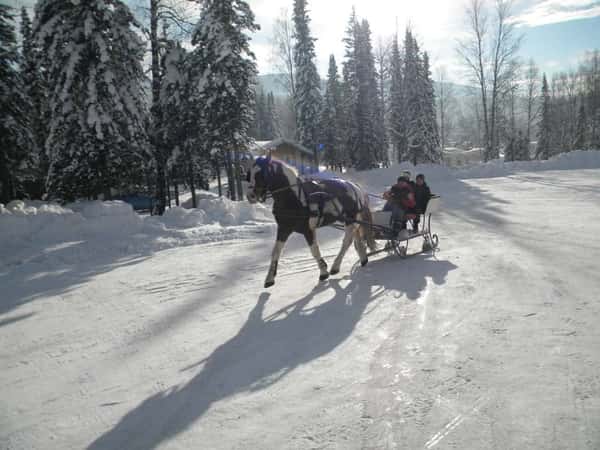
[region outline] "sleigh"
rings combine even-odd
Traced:
[[[373,220],[371,226],[374,236],[377,241],[386,241],[384,247],[373,251],[368,254],[369,256],[383,252],[392,252],[399,256],[404,257],[408,256],[407,252],[410,241],[417,239],[422,240],[421,250],[413,254],[431,251],[435,251],[438,247],[439,240],[437,234],[432,233],[431,224],[431,217],[439,211],[440,207],[440,197],[434,194],[428,202],[427,207],[423,214],[423,218],[418,229],[404,230],[398,230],[399,224],[394,222],[391,211],[371,211]],[[407,226],[412,227],[417,214],[406,214]]]

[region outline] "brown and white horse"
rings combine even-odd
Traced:
[[[368,195],[356,184],[339,178],[331,179],[305,179],[297,174],[295,169],[281,161],[265,157],[260,157],[250,163],[247,174],[248,188],[247,198],[250,203],[264,202],[269,194],[273,197],[273,213],[278,226],[276,241],[272,254],[271,262],[264,286],[269,287],[275,283],[278,262],[285,243],[293,231],[303,234],[320,269],[320,281],[326,280],[330,274],[338,274],[345,253],[353,241],[363,267],[368,261],[366,246],[374,250],[376,246],[371,227],[372,219],[368,204]],[[316,229],[323,226],[330,225],[336,222],[343,222],[345,232],[341,249],[334,261],[330,271],[320,252],[316,237]]]

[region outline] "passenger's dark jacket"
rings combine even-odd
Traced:
[[[416,205],[416,211],[421,214],[424,214],[428,202],[431,196],[431,192],[429,186],[424,182],[421,186],[417,185],[414,186]]]
[[[390,187],[392,188],[384,194],[384,198],[387,200],[397,204],[405,211],[412,210],[415,206],[415,202],[413,186],[409,183],[404,181],[402,181]]]

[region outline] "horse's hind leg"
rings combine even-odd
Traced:
[[[367,249],[365,243],[366,239],[364,225],[354,225],[354,245],[360,259],[361,265],[364,266],[368,263]],[[357,217],[358,221],[364,221],[362,214],[358,214]]]
[[[269,269],[265,282],[264,287],[267,288],[275,284],[275,278],[277,271],[278,261],[284,246],[291,232],[286,229],[279,227],[277,233],[277,239],[274,247],[272,253],[271,263]]]
[[[315,230],[308,229],[304,234],[306,240],[310,248],[311,252],[313,256],[316,260],[318,264],[320,271],[320,281],[326,280],[329,276],[326,263],[322,257],[320,251],[316,238],[316,234]]]
[[[346,252],[352,243],[354,230],[354,225],[345,225],[345,232],[343,241],[342,246],[331,268],[330,273],[333,275],[338,273],[340,269],[341,264]]]

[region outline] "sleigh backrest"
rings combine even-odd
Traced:
[[[438,212],[440,208],[441,199],[439,195],[434,195],[429,199],[425,213],[424,212],[425,216]]]

